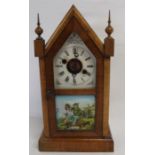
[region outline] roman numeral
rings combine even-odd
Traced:
[[[65,51],[65,53],[68,57],[69,55],[68,51]]]
[[[57,58],[62,60],[64,58],[59,57]]]
[[[95,66],[91,65],[87,65],[88,68],[93,68]]]
[[[91,76],[91,73],[87,71],[86,75],[87,74],[89,76]]]
[[[58,66],[58,68],[63,66],[61,65],[56,65],[57,68]]]
[[[73,84],[76,84],[76,80],[77,79],[73,78]]]
[[[83,50],[80,55],[82,56],[84,54],[84,50]]]
[[[61,76],[65,75],[64,74],[64,71],[63,71],[58,74]]]
[[[84,60],[86,61],[92,58],[90,57],[88,57]]]
[[[67,82],[69,81],[69,77],[68,75],[65,79],[66,83]]]
[[[81,77],[81,79],[84,83],[86,81]]]
[[[79,55],[77,51],[76,47],[73,48],[73,53],[75,57],[78,57]]]
[[[77,51],[76,47],[73,47],[73,53],[76,53]]]
[[[76,78],[75,80],[76,76],[75,74],[72,74],[73,78],[73,84],[76,85]]]
[[[57,85],[61,85],[60,81],[57,80],[56,83]]]

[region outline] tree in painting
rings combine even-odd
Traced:
[[[87,104],[82,106],[81,107],[79,103],[75,102],[76,103],[65,103],[64,108],[64,114],[62,116],[58,117],[57,118],[57,126],[59,130],[92,130],[94,129],[95,119],[95,105],[93,104]],[[59,113],[59,111],[56,112]]]

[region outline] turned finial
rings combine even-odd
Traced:
[[[113,29],[111,25],[111,20],[110,9],[109,11],[109,16],[108,21],[108,25],[105,30],[105,31],[108,35],[108,37],[110,37],[113,31]]]
[[[37,26],[35,30],[35,32],[38,36],[38,38],[36,39],[41,39],[41,35],[43,32],[43,30],[40,26],[40,21],[39,14],[38,12],[37,19]]]

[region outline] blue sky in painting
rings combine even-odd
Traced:
[[[77,103],[79,103],[79,106],[82,107],[89,105],[95,104],[95,96],[91,95],[85,95],[87,96],[80,95],[82,96],[56,96],[56,105],[57,117],[61,117],[64,113],[65,112],[64,107],[66,103],[72,104]]]

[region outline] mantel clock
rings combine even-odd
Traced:
[[[110,64],[110,58],[114,53],[114,40],[111,36],[113,29],[111,26],[110,13],[109,14],[108,25],[105,30],[107,34],[103,44],[101,41],[74,5],[73,5],[68,12],[46,44],[44,40],[41,36],[43,30],[40,25],[39,16],[38,14],[38,20],[37,27],[35,31],[38,36],[34,41],[35,52],[35,56],[39,58],[40,71],[43,117],[44,129],[39,141],[39,151],[81,151],[85,152],[89,151],[92,152],[113,151],[114,146],[108,122],[109,114],[109,98]]]

